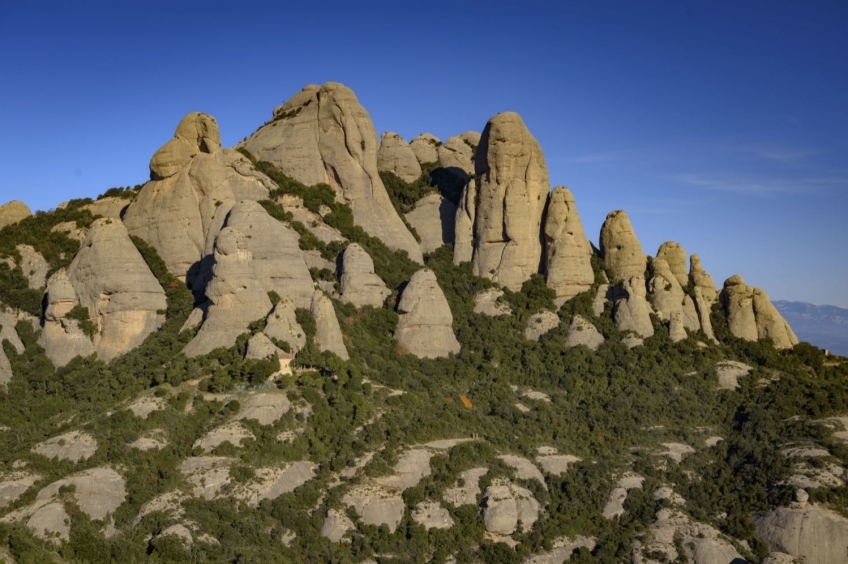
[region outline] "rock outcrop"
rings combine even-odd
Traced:
[[[483,506],[483,514],[486,530],[490,533],[500,535],[512,535],[520,524],[522,531],[526,532],[530,530],[538,518],[540,506],[529,490],[502,479],[495,479],[484,493]]]
[[[713,278],[704,270],[698,255],[690,255],[690,266],[689,279],[695,288],[700,289],[704,299],[710,307],[718,298],[718,292]]]
[[[815,505],[796,504],[792,507],[781,507],[768,512],[755,514],[753,519],[757,536],[767,544],[770,550],[785,553],[808,562],[814,562],[818,564],[831,564],[844,563],[848,552],[848,519],[826,508]]]
[[[438,152],[438,147],[442,142],[436,137],[428,133],[422,133],[410,141],[409,145],[420,164],[426,164],[438,163],[439,159]]]
[[[453,262],[455,266],[472,260],[474,249],[474,230],[476,214],[476,184],[474,179],[470,179],[467,183],[462,192],[458,208],[457,207],[454,224],[454,251]]]
[[[444,144],[438,146],[437,149],[438,160],[440,165],[445,168],[459,169],[468,175],[474,174],[474,150],[471,145],[464,140],[461,136],[454,136],[447,139]]]
[[[476,175],[480,183],[476,214],[473,271],[475,275],[486,277],[514,291],[519,290],[523,282],[539,270],[542,249],[540,238],[542,214],[549,189],[549,180],[544,156],[538,143],[526,127],[520,116],[512,112],[505,112],[492,117],[487,124],[482,136],[476,159]]]
[[[150,162],[151,181],[144,186],[124,214],[123,219],[131,235],[138,236],[157,249],[171,273],[193,286],[194,279],[199,273],[201,260],[211,253],[212,242],[223,224],[227,212],[241,199],[267,199],[269,189],[276,185],[266,176],[252,169],[245,157],[232,149],[220,149],[220,136],[217,123],[213,117],[202,113],[194,112],[183,118],[178,126],[174,137],[155,153]]]
[[[21,257],[20,267],[28,282],[29,289],[37,289],[44,288],[46,283],[46,277],[50,269],[50,265],[39,252],[29,245],[20,244],[15,246]]]
[[[77,356],[87,357],[95,352],[94,346],[89,336],[82,331],[77,320],[68,318],[67,314],[80,302],[64,268],[51,276],[47,283],[46,299],[46,306],[42,320],[42,329],[39,339],[39,344],[45,349],[45,353],[55,366],[61,367]]]
[[[294,302],[287,298],[283,298],[280,302],[275,305],[273,310],[268,314],[263,332],[269,338],[288,343],[292,353],[296,353],[304,347],[306,343],[306,339],[304,331],[297,321]]]
[[[13,316],[0,310],[0,387],[5,386],[11,379],[13,374],[11,365],[2,347],[3,340],[8,340],[18,354],[24,353],[24,346],[15,329],[16,321]]]
[[[129,237],[126,228],[120,221],[109,218],[96,220],[91,226],[88,234],[80,250],[68,268],[67,275],[81,306],[88,309],[89,316],[96,329],[92,341],[99,358],[108,361],[140,345],[148,335],[159,328],[165,320],[164,313],[167,305],[164,291]]]
[[[421,176],[422,170],[414,152],[407,142],[397,133],[387,132],[382,135],[379,148],[377,152],[377,169],[381,172],[390,172],[407,182],[413,182]]]
[[[329,351],[346,360],[350,358],[347,349],[346,349],[336,313],[331,299],[319,290],[316,290],[313,296],[310,310],[316,322],[316,333],[315,337],[317,344],[322,351]]]
[[[656,255],[656,259],[662,259],[666,261],[671,272],[677,280],[681,287],[687,286],[689,279],[686,270],[686,253],[683,247],[679,244],[672,241],[661,243]]]
[[[556,292],[555,302],[558,306],[580,293],[589,289],[594,282],[594,274],[591,262],[593,251],[591,245],[585,235],[573,196],[567,188],[561,186],[555,188],[550,194],[547,204],[544,227],[545,253],[545,272],[548,286]]]
[[[360,104],[352,90],[339,83],[327,83],[322,86],[310,85],[274,110],[274,119],[262,127],[242,144],[257,159],[273,163],[287,175],[309,186],[324,183],[333,187],[339,200],[350,205],[355,223],[394,250],[405,250],[413,261],[423,262],[420,247],[395,210],[379,176],[377,162],[377,135],[369,114]]]
[[[734,336],[750,341],[771,339],[777,348],[790,348],[799,342],[793,331],[777,310],[771,303],[766,293],[759,289],[747,286],[741,276],[735,275],[726,280],[720,298],[726,314],[729,328]]]
[[[413,211],[405,215],[406,220],[415,230],[421,239],[421,249],[424,254],[430,253],[446,244],[453,244],[455,239],[455,224],[457,212],[457,208],[453,203],[437,193],[432,193],[418,200]]]
[[[618,210],[608,214],[600,232],[600,251],[608,271],[614,279],[613,282],[626,280],[635,276],[644,276],[646,268],[646,257],[625,211]]]
[[[700,327],[699,319],[695,304],[691,297],[685,293],[676,276],[671,270],[665,259],[658,258],[651,261],[651,270],[652,274],[649,284],[650,299],[654,309],[660,318],[666,320],[678,319],[678,323],[682,323],[682,328],[692,331],[697,331]]]
[[[386,286],[384,281],[375,273],[373,261],[368,253],[357,243],[350,243],[342,254],[342,270],[340,284],[340,299],[345,302],[350,303],[358,307],[369,305],[376,307],[381,307],[385,299],[391,292]]]
[[[28,206],[23,201],[12,200],[0,206],[0,230],[4,227],[18,222],[32,214]]]
[[[525,337],[529,340],[537,341],[545,334],[560,325],[561,321],[560,317],[555,312],[548,310],[544,310],[532,315],[528,318],[525,330]]]
[[[590,350],[596,350],[605,342],[604,338],[594,325],[583,317],[579,315],[575,315],[570,324],[565,344],[567,348],[583,345],[587,346]]]
[[[747,562],[734,547],[730,540],[722,536],[718,530],[704,523],[694,522],[678,509],[664,508],[658,511],[652,524],[646,534],[634,543],[633,562],[638,564],[657,561],[657,554],[662,554],[667,562],[679,559],[696,564],[743,564]]]
[[[435,274],[430,269],[422,269],[414,274],[405,288],[398,305],[399,321],[393,336],[403,348],[412,354],[421,358],[447,357],[460,351],[460,345],[455,336],[452,329],[453,318],[449,305],[437,281]]]
[[[614,306],[614,318],[617,329],[621,331],[631,331],[641,337],[646,338],[654,335],[654,329],[650,318],[651,308],[646,298],[645,279],[641,276],[633,276],[622,283],[620,288],[623,292],[624,296],[617,299]]]
[[[211,278],[204,291],[208,301],[204,308],[203,324],[195,337],[185,349],[185,355],[192,356],[206,354],[215,348],[231,346],[239,335],[247,330],[250,323],[267,316],[272,307],[269,291],[288,299],[297,307],[308,308],[311,304],[314,286],[300,250],[296,232],[268,215],[262,206],[252,201],[242,201],[227,214],[224,226],[213,243],[212,254]]]

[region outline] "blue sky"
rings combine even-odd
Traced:
[[[519,112],[545,152],[552,183],[572,188],[590,240],[596,243],[604,216],[613,209],[626,209],[647,252],[652,255],[664,240],[676,240],[700,258],[719,283],[735,272],[773,297],[848,306],[848,220],[848,33],[848,3],[763,1],[477,2],[273,2],[57,2],[0,2],[0,200],[22,199],[35,209],[49,209],[72,197],[96,196],[110,187],[145,182],[150,155],[170,137],[182,115],[203,110],[217,117],[226,146],[246,137],[269,117],[271,110],[306,84],[339,81],[353,88],[381,132],[392,129],[408,139],[426,130],[442,138],[467,130],[482,130],[489,117],[505,109]]]

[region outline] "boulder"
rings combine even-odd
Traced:
[[[50,265],[39,252],[29,245],[20,244],[15,246],[21,257],[20,267],[28,282],[29,289],[37,289],[44,288],[46,284],[46,277],[50,269]]]
[[[455,266],[472,260],[474,249],[474,234],[476,211],[476,184],[473,178],[468,181],[463,189],[456,212],[454,224],[454,251],[453,262]]]
[[[526,127],[520,116],[512,112],[504,112],[490,119],[483,133],[475,162],[476,176],[480,182],[475,227],[473,270],[475,275],[491,279],[500,285],[515,291],[539,269],[542,251],[540,238],[542,214],[549,189],[549,181],[544,156],[538,143]]]
[[[538,341],[540,337],[560,325],[561,319],[556,313],[549,310],[543,310],[540,312],[532,315],[528,318],[524,336],[529,340]]]
[[[663,508],[656,513],[654,521],[646,533],[634,542],[633,563],[654,562],[658,553],[663,554],[665,561],[684,561],[696,564],[743,564],[747,562],[734,547],[730,539],[722,536],[719,531],[709,525],[693,521],[678,509]]]
[[[340,542],[347,532],[355,528],[353,522],[346,516],[344,512],[334,509],[330,509],[324,522],[321,529],[321,535],[333,542]]]
[[[240,199],[265,199],[274,183],[264,175],[252,169],[250,163],[243,156],[232,150],[221,150],[217,123],[213,117],[203,113],[193,112],[183,118],[178,126],[174,137],[155,153],[150,162],[151,181],[146,184],[126,210],[123,219],[131,235],[140,237],[157,250],[170,272],[193,287],[195,277],[199,274],[201,260],[211,254],[214,240],[222,225],[227,212]]]
[[[781,507],[768,512],[756,513],[753,518],[757,536],[766,543],[771,551],[786,553],[794,557],[819,564],[831,564],[844,563],[848,552],[848,519],[828,509],[818,505],[808,505],[804,507],[797,506],[789,507]]]
[[[575,315],[570,324],[565,344],[567,348],[583,345],[592,350],[597,350],[605,341],[604,337],[590,321],[579,315]]]
[[[304,347],[306,343],[306,339],[304,331],[297,321],[294,304],[289,298],[283,298],[268,315],[266,319],[266,323],[263,333],[271,338],[288,343],[292,353],[296,353]]]
[[[400,493],[377,486],[361,485],[353,488],[342,497],[342,502],[355,509],[361,520],[364,524],[378,526],[385,524],[393,534],[405,514],[405,505]]]
[[[444,198],[438,193],[432,193],[416,201],[414,210],[405,215],[407,221],[415,230],[421,239],[421,249],[424,254],[430,253],[446,244],[453,244],[455,239],[455,224],[457,213],[457,208],[451,201]]]
[[[278,360],[278,354],[285,353],[280,349],[263,333],[259,333],[254,335],[248,340],[247,347],[245,354],[245,360],[255,359],[256,360]]]
[[[369,234],[380,239],[393,250],[405,250],[413,261],[424,262],[418,243],[406,227],[393,206],[378,173],[377,158],[377,136],[369,114],[360,104],[352,90],[339,83],[327,83],[322,86],[310,85],[273,111],[274,119],[256,131],[243,145],[257,159],[271,162],[284,173],[308,186],[325,183],[334,189],[339,200],[351,206],[355,224],[360,226]]]
[[[333,304],[331,299],[318,289],[314,293],[310,310],[315,319],[317,328],[315,339],[317,344],[322,351],[328,351],[333,353],[345,360],[349,360],[349,355],[345,345]]]
[[[613,315],[617,329],[621,331],[631,331],[637,335],[646,338],[654,335],[654,329],[650,318],[651,308],[646,298],[645,282],[643,276],[634,276],[621,283],[620,289],[624,296],[618,298],[615,302]]]
[[[422,501],[417,504],[410,514],[414,522],[428,529],[446,529],[453,526],[454,522],[448,511],[437,502],[429,501]]]
[[[357,307],[362,307],[368,305],[380,308],[391,292],[386,286],[384,281],[375,273],[373,260],[367,252],[357,243],[352,243],[346,247],[342,257],[342,271],[340,285],[340,297],[341,301],[353,304]]]
[[[96,451],[98,446],[96,440],[89,434],[77,431],[73,431],[52,438],[45,441],[34,446],[31,450],[35,453],[50,459],[55,458],[77,462],[90,458]]]
[[[504,292],[495,288],[492,288],[482,291],[475,295],[474,300],[475,305],[474,312],[494,317],[502,315],[507,315],[511,313],[511,309],[507,303],[498,301],[504,294]]]
[[[422,133],[411,140],[409,145],[420,164],[426,164],[438,163],[439,159],[438,152],[438,147],[442,142],[436,137],[428,133]]]
[[[593,252],[592,247],[585,235],[573,196],[567,188],[560,186],[553,189],[548,198],[544,224],[545,258],[545,269],[547,285],[556,292],[555,302],[558,307],[576,295],[591,288],[594,282],[594,273],[591,262]]]
[[[416,181],[422,175],[422,170],[414,152],[406,141],[398,133],[386,132],[382,136],[379,148],[377,152],[377,169],[381,172],[390,172],[409,183]]]
[[[236,420],[249,419],[257,421],[261,425],[272,425],[290,410],[291,404],[286,394],[281,392],[272,391],[254,393],[241,400],[242,407],[234,419]]]
[[[747,286],[741,276],[735,275],[726,280],[720,298],[726,314],[729,328],[734,336],[750,341],[771,339],[777,348],[790,348],[799,342],[791,328],[770,301],[766,293],[759,289]]]
[[[644,276],[646,269],[646,257],[625,211],[618,210],[608,214],[600,231],[600,252],[608,271],[616,282],[629,279],[635,276]]]
[[[80,303],[78,298],[65,269],[61,269],[50,277],[47,283],[46,299],[46,306],[42,320],[42,329],[38,342],[45,349],[45,353],[55,366],[60,367],[65,365],[76,356],[86,357],[96,352],[90,337],[80,329],[77,320],[66,318],[67,314]]]
[[[682,288],[688,285],[689,278],[686,271],[686,253],[683,247],[679,244],[672,241],[661,243],[656,255],[656,259],[661,259],[665,260],[671,273],[676,279]]]
[[[533,497],[529,490],[502,479],[495,479],[485,491],[483,501],[483,514],[486,530],[490,533],[500,535],[512,535],[520,524],[523,532],[528,532],[533,526],[538,518],[540,504]]]
[[[443,498],[446,502],[456,507],[464,505],[473,505],[477,504],[477,497],[481,492],[479,485],[480,478],[488,473],[488,468],[476,467],[462,472],[456,484],[452,487],[445,490]]]
[[[437,358],[459,353],[460,345],[455,336],[452,328],[453,318],[450,308],[433,272],[428,269],[422,269],[415,273],[403,291],[398,306],[399,320],[393,336],[401,346],[412,354],[421,358]]]
[[[167,307],[165,293],[143,258],[130,239],[126,227],[118,220],[106,218],[96,220],[91,226],[89,232],[78,253],[68,268],[67,275],[81,306],[87,308],[90,318],[96,329],[92,342],[99,358],[108,361],[139,346],[149,334],[157,330],[165,320],[164,313]]]
[[[18,222],[27,217],[31,216],[32,214],[28,206],[23,201],[12,200],[0,206],[0,229],[7,226]]]

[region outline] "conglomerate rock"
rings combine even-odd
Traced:
[[[544,227],[545,247],[545,267],[547,285],[556,292],[555,302],[558,306],[580,293],[589,289],[595,281],[591,261],[593,251],[591,245],[585,235],[573,196],[567,188],[559,186],[550,193],[547,205]]]
[[[608,214],[600,232],[600,250],[606,266],[615,281],[623,281],[636,276],[644,276],[646,268],[646,257],[625,211],[618,210]]]
[[[428,269],[422,269],[415,273],[403,291],[398,307],[399,319],[394,338],[413,355],[424,358],[445,357],[459,352],[460,345],[455,336],[452,329],[453,318],[450,308],[433,272]]]

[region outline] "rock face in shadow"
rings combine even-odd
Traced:
[[[6,203],[0,206],[0,230],[4,227],[18,222],[32,214],[29,208],[24,202],[14,200]]]
[[[595,281],[591,261],[593,251],[591,245],[585,235],[573,196],[566,187],[555,187],[548,199],[544,228],[546,281],[549,287],[556,292],[555,302],[558,306],[580,293],[589,289]]]
[[[799,342],[791,328],[773,305],[764,291],[753,287],[747,286],[741,276],[735,275],[726,280],[720,296],[721,303],[726,313],[729,329],[734,336],[750,341],[771,339],[777,348],[790,348]]]
[[[92,341],[99,358],[107,361],[140,345],[147,336],[161,326],[165,319],[164,312],[167,305],[164,291],[129,237],[126,228],[120,221],[112,219],[99,219],[93,223],[80,250],[68,268],[67,275],[81,306],[88,309],[89,315],[96,328]]]
[[[388,132],[383,134],[377,154],[377,167],[379,172],[390,172],[407,182],[413,182],[421,176],[422,170],[414,152],[406,141],[398,133]]]
[[[767,544],[770,550],[785,553],[798,558],[804,558],[806,562],[814,562],[820,564],[831,564],[844,563],[848,552],[848,520],[834,512],[819,506],[804,503],[791,507],[781,507],[768,512],[755,514],[753,519],[757,536]]]
[[[309,186],[321,183],[329,184],[336,192],[337,199],[351,206],[355,224],[360,226],[369,234],[380,239],[393,250],[406,250],[412,260],[421,263],[423,259],[418,243],[403,223],[392,204],[378,173],[377,156],[377,135],[369,114],[360,104],[352,90],[339,83],[327,83],[322,86],[310,85],[274,110],[274,119],[259,129],[242,144],[257,159],[271,162],[289,176]]]
[[[600,231],[600,250],[608,271],[614,278],[613,282],[626,280],[636,276],[644,276],[646,268],[646,257],[627,215],[624,211],[619,210],[609,213]]]
[[[422,269],[415,273],[403,291],[398,307],[399,319],[394,335],[399,344],[412,354],[421,358],[447,357],[460,351],[460,345],[452,330],[453,317],[450,308],[433,272],[427,269]]]
[[[455,214],[454,245],[454,249],[453,262],[455,266],[472,260],[474,249],[474,227],[476,215],[476,184],[474,179],[470,179],[467,183],[462,192],[458,207]]]
[[[342,271],[340,283],[340,299],[359,307],[370,305],[376,307],[381,307],[385,299],[391,292],[386,286],[384,281],[374,272],[374,263],[370,256],[358,243],[352,243],[346,247],[342,257]]]
[[[631,331],[644,338],[654,335],[654,329],[650,318],[651,308],[646,298],[645,279],[641,276],[634,276],[623,282],[620,288],[624,295],[615,301],[614,310],[614,318],[617,329],[621,331]]]
[[[476,175],[479,182],[479,201],[476,212],[473,274],[487,278],[516,292],[539,268],[542,248],[540,238],[542,214],[549,189],[548,173],[541,148],[518,114],[506,111],[490,119],[482,135],[476,158]]]
[[[178,126],[174,137],[155,153],[150,162],[151,181],[144,186],[125,212],[123,219],[131,235],[138,236],[154,247],[165,262],[170,272],[192,286],[202,259],[211,253],[211,244],[221,227],[227,212],[240,199],[265,199],[275,184],[264,175],[254,170],[243,156],[231,149],[221,150],[217,121],[210,115],[194,112],[185,116]]]
[[[417,201],[414,210],[405,216],[407,221],[415,230],[421,239],[421,249],[424,254],[430,253],[446,244],[453,244],[455,237],[455,224],[457,209],[454,204],[437,193],[433,193],[426,196]]]
[[[341,331],[332,301],[321,290],[316,290],[314,293],[310,310],[316,322],[317,329],[315,338],[320,350],[332,352],[341,358],[346,360],[350,358],[344,343]]]

